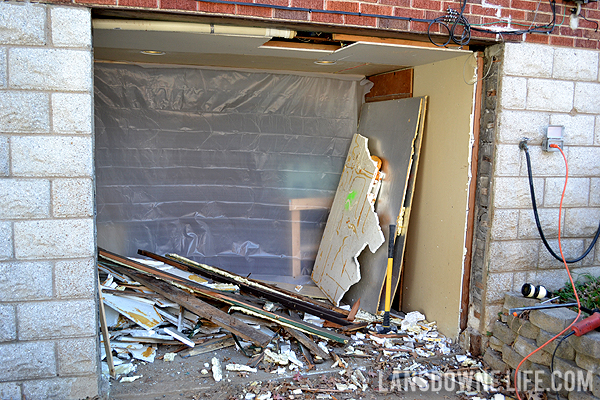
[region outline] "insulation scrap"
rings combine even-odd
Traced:
[[[211,360],[213,377],[216,382],[220,382],[222,379],[222,368],[219,360],[215,357],[214,356]]]

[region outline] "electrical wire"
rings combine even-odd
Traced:
[[[529,354],[520,362],[515,370],[514,383],[515,392],[517,396],[518,400],[522,400],[519,393],[518,386],[518,372],[521,366],[526,360],[567,331],[575,324],[581,315],[581,303],[570,271],[568,265],[565,260],[563,253],[561,237],[561,221],[562,207],[568,181],[568,165],[566,157],[563,151],[559,146],[553,144],[549,147],[558,148],[564,158],[566,172],[565,173],[565,182],[562,193],[559,207],[558,230],[558,241],[560,253],[571,284],[572,286],[577,303],[578,313],[576,317],[570,325],[533,351]]]
[[[557,350],[560,346],[564,340],[571,336],[576,332],[574,331],[573,331],[568,334],[562,337],[555,348],[552,355],[551,360],[550,371],[550,375],[553,376],[554,370],[554,361]],[[557,391],[556,394],[557,400],[560,400],[560,397]]]
[[[493,29],[481,28],[484,24],[475,25],[468,22],[464,15],[464,11],[468,0],[462,0],[461,12],[448,8],[445,15],[432,19],[407,17],[391,15],[365,13],[336,10],[327,10],[315,8],[297,7],[263,3],[250,3],[242,1],[232,0],[194,0],[198,2],[268,8],[290,11],[296,11],[312,13],[318,13],[377,18],[392,20],[400,20],[412,22],[421,22],[429,24],[427,31],[428,38],[435,46],[444,47],[453,42],[460,46],[467,46],[471,39],[471,31],[501,35],[520,35],[530,33],[549,33],[553,31],[556,19],[556,4],[555,0],[548,0],[552,11],[552,21],[544,25],[531,26],[527,29],[517,30]],[[431,31],[432,26],[437,24],[445,30],[446,30],[449,38],[443,43],[436,43],[433,38]],[[506,21],[500,21],[500,23],[506,23]]]
[[[538,231],[543,243],[552,256],[559,261],[563,261],[563,258],[556,254],[549,244],[543,232],[539,218],[536,199],[535,198],[535,193],[533,181],[530,157],[526,140],[523,140],[518,146],[525,151],[527,168],[528,172],[529,184],[532,206]],[[567,263],[575,263],[580,261],[588,255],[594,247],[600,235],[600,224],[593,239],[589,246],[582,255],[574,259],[564,260]]]

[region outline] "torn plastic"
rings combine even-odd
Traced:
[[[98,245],[119,253],[134,256],[139,248],[158,253],[176,252],[195,261],[224,268],[241,274],[291,276],[291,223],[289,201],[296,198],[333,198],[352,137],[356,129],[363,89],[358,82],[316,77],[189,68],[149,67],[100,63],[95,66],[96,160]],[[328,209],[301,212],[302,275],[309,275],[327,219]]]

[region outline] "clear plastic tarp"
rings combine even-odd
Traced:
[[[362,89],[359,82],[319,77],[194,68],[98,63],[95,67],[95,134],[98,246],[128,256],[135,256],[139,248],[162,254],[174,252],[202,263],[220,267],[244,275],[292,276],[292,218],[290,199],[333,199],[352,136],[356,131]],[[310,275],[329,209],[318,208],[300,212],[301,276]]]

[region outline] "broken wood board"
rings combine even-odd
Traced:
[[[106,251],[98,248],[99,256],[120,265],[111,265],[112,268],[124,274],[127,274],[138,282],[162,295],[168,299],[181,305],[195,314],[214,323],[231,332],[261,347],[265,346],[270,342],[271,338],[263,333],[252,328],[217,308],[210,305],[187,292],[166,282],[161,281],[128,268],[135,268],[141,271],[153,273],[158,272],[153,268]],[[175,276],[170,277],[181,286],[188,282],[188,285],[198,285]],[[168,279],[169,275],[163,271],[158,271],[164,279]]]
[[[313,340],[303,333],[295,329],[289,328],[285,328],[286,331],[300,343],[308,349],[311,353],[324,359],[329,359],[331,358],[329,354],[324,352]]]
[[[167,258],[144,250],[138,250],[138,253],[173,266],[208,276],[214,280],[221,281],[238,285],[244,290],[256,295],[281,304],[286,307],[295,310],[309,313],[341,325],[347,325],[351,322],[345,320],[349,312],[336,307],[333,309],[325,304],[301,295],[279,288],[214,267],[198,263],[175,254],[167,254]]]
[[[131,298],[111,295],[113,294],[103,293],[103,298],[104,304],[108,306],[142,327],[148,330],[152,330],[157,326],[164,322],[164,320],[154,307],[154,306],[145,302],[137,301]]]
[[[289,326],[320,337],[342,343],[349,341],[347,336],[338,334],[302,321],[297,321],[291,317],[266,311],[259,306],[250,303],[237,294],[227,294],[207,289],[203,286],[146,265],[138,263],[108,251],[98,248],[99,259],[109,260],[112,268],[122,273],[126,273],[134,279],[170,300],[174,301],[203,318],[213,322],[235,334],[256,344],[255,340],[248,338],[248,334],[261,335],[261,340],[265,340],[265,334],[252,328],[220,310],[207,304],[191,294],[174,286],[182,287],[194,293],[234,306],[238,310],[250,315],[269,320],[283,326]],[[221,320],[217,319],[211,314],[210,308],[219,313]],[[229,326],[222,319],[226,316],[235,326]],[[133,271],[126,268],[132,268],[143,273]],[[172,284],[166,283],[154,278],[163,280]],[[238,334],[234,329],[242,330]],[[266,342],[270,341],[270,337]]]
[[[328,299],[319,288],[315,285],[295,285],[290,283],[270,281],[260,281],[272,286],[289,291],[295,291],[301,295],[315,299]]]
[[[392,300],[397,289],[402,269],[404,251],[412,200],[416,180],[427,102],[426,96],[405,99],[376,102],[363,105],[359,122],[358,132],[370,138],[368,143],[370,152],[381,159],[384,177],[375,207],[381,226],[396,224],[397,237],[395,241],[392,280]],[[349,289],[344,298],[345,303],[352,304],[361,298],[361,309],[373,313],[383,308],[385,295],[384,289],[388,255],[386,246],[382,246],[375,253],[363,252],[358,258],[361,268],[361,280]],[[388,229],[384,229],[385,241],[389,240]]]
[[[373,204],[380,186],[378,179],[378,164],[372,158],[368,148],[368,138],[355,133],[352,140],[348,154],[316,258],[312,274],[312,279],[334,305],[338,306],[342,297],[351,286],[361,280],[361,273],[358,261],[359,255],[368,245],[370,252],[374,252],[383,244],[385,239],[379,224],[379,219],[374,209]]]
[[[213,339],[201,344],[196,346],[192,349],[186,350],[180,353],[181,358],[185,358],[218,350],[223,348],[230,347],[235,345],[235,341],[231,335],[227,335],[227,336],[220,338]]]

